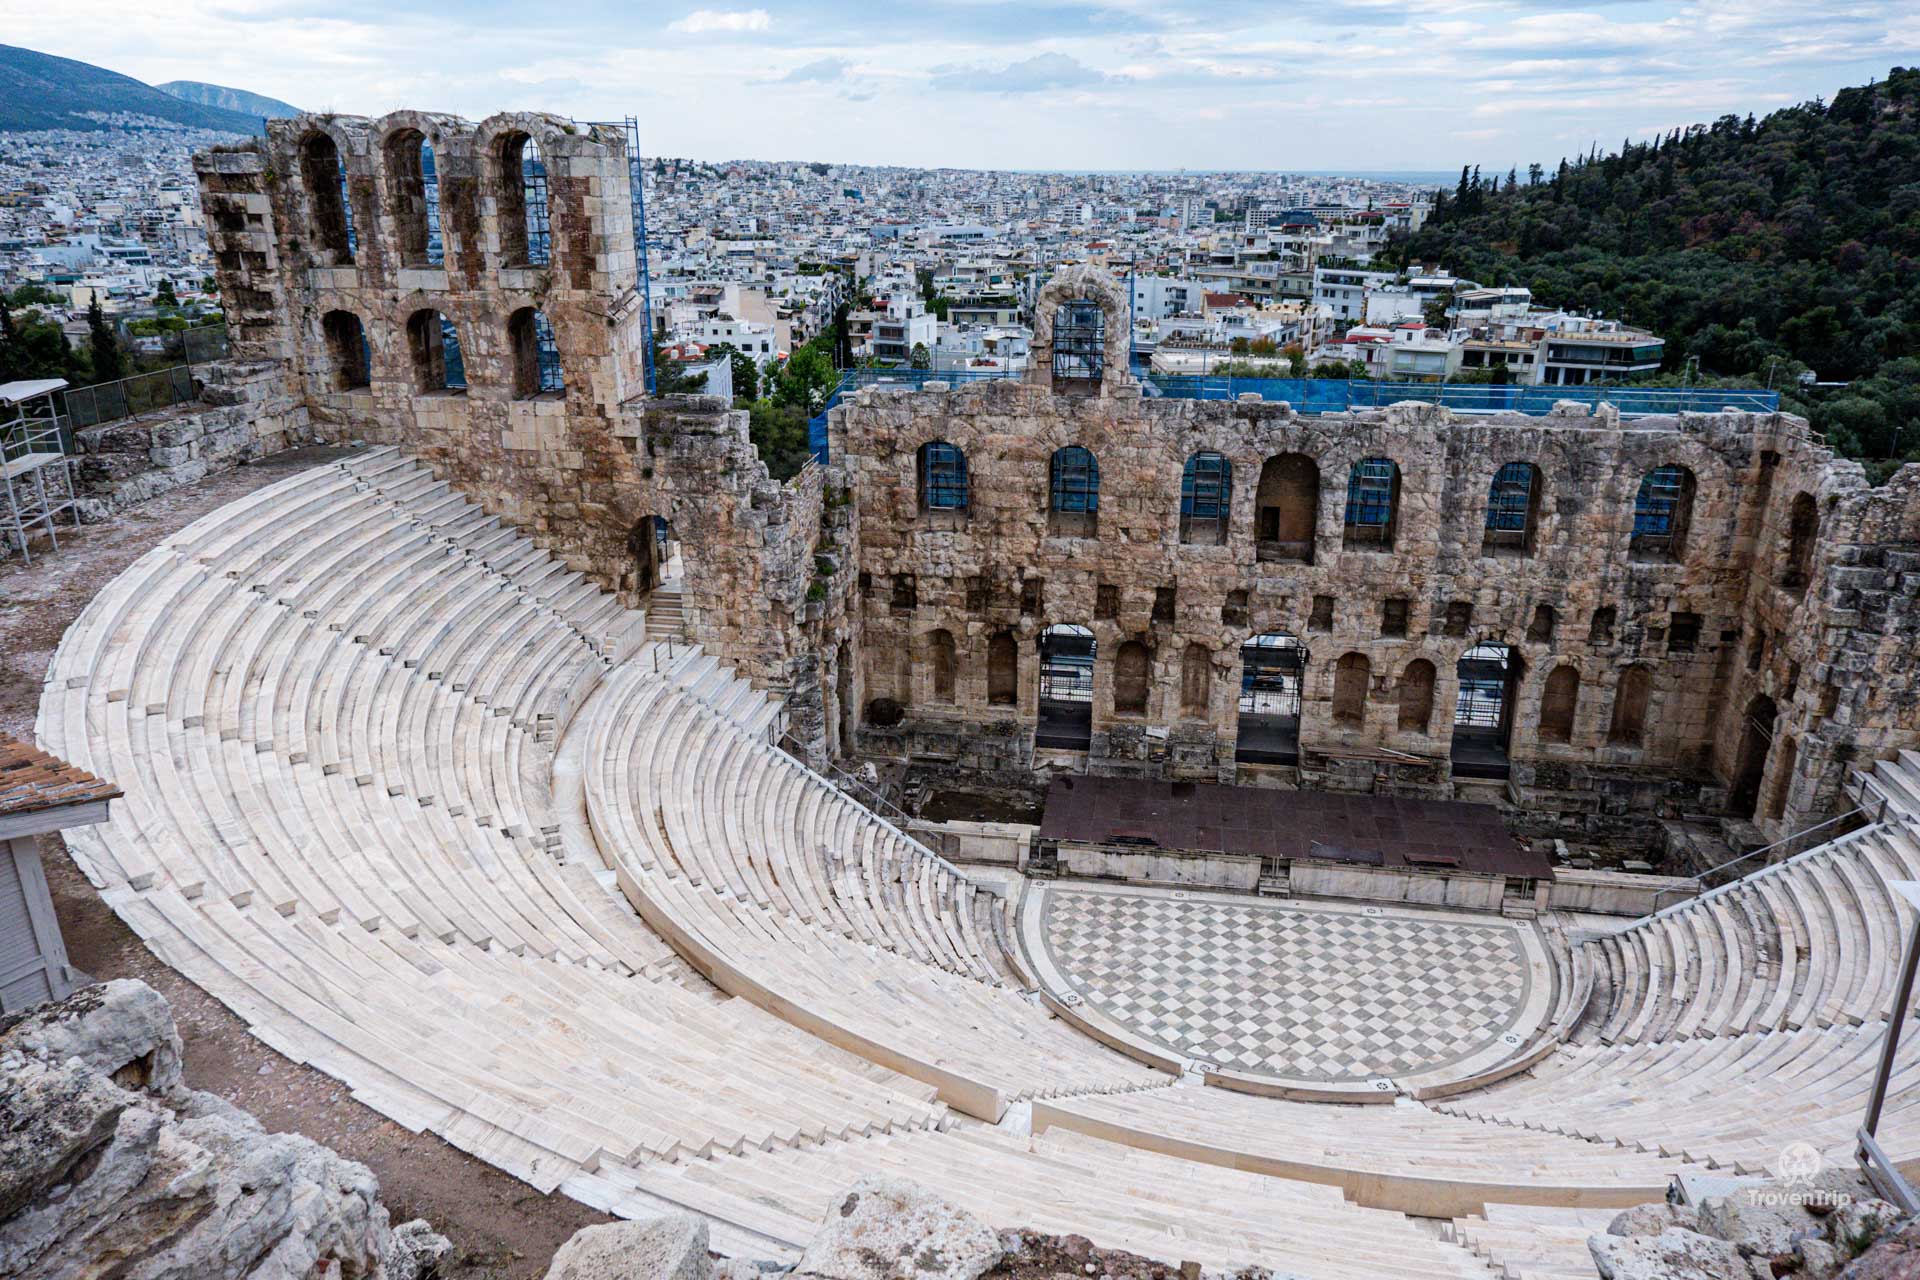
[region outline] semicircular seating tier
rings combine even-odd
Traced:
[[[1786,1143],[1809,1143],[1833,1160],[1849,1160],[1880,1060],[1903,947],[1914,926],[1914,910],[1892,885],[1920,878],[1920,832],[1912,818],[1896,814],[1586,943],[1597,977],[1594,1007],[1582,1031],[1525,1077],[1435,1105],[1457,1116],[1623,1144],[1748,1172],[1774,1169]],[[1901,1041],[1880,1132],[1881,1144],[1910,1175],[1920,1174],[1920,1037]]]
[[[1007,981],[994,925],[982,928],[983,906],[1003,920],[998,900],[773,746],[738,731],[668,673],[665,679],[646,664],[628,664],[606,677],[584,710],[587,807],[596,841],[639,913],[717,985],[861,1056],[939,1087],[947,1103],[986,1120],[998,1120],[1011,1101],[1050,1094],[1146,1087],[1166,1080],[1087,1039]]]
[[[1003,1226],[1030,1225],[1148,1254],[1332,1280],[1387,1275],[1486,1276],[1477,1253],[1524,1257],[1526,1222],[1574,1238],[1573,1212],[1643,1194],[1683,1157],[1758,1168],[1787,1140],[1837,1150],[1857,1111],[1884,1020],[1872,1014],[1904,907],[1871,915],[1872,887],[1916,865],[1908,826],[1890,823],[1581,952],[1560,972],[1549,1041],[1572,1030],[1596,985],[1599,1011],[1520,1079],[1425,1105],[1329,1108],[1178,1085],[1054,1019],[1017,976],[1004,903],[776,749],[780,707],[698,648],[648,643],[643,619],[393,450],[363,450],[259,491],[170,536],[99,593],[65,636],[45,679],[41,743],[125,789],[111,822],[67,833],[72,854],[106,900],[164,961],[222,1000],[266,1043],[345,1082],[360,1101],[546,1189],[635,1217],[675,1203],[713,1215],[719,1248],[792,1257],[845,1183],[866,1172],[901,1172]],[[1614,980],[1607,949],[1638,956],[1657,930],[1674,956],[1717,955],[1685,983]],[[1920,1095],[1908,1052],[1888,1116],[1897,1132]],[[1016,1099],[1034,1099],[1036,1135],[954,1114],[999,1119]],[[1391,1210],[1464,1216],[1442,1241]]]
[[[48,674],[38,733],[67,757],[122,781],[113,821],[69,833],[74,856],[111,905],[163,959],[226,1003],[267,1043],[348,1083],[357,1097],[411,1128],[431,1131],[546,1190],[604,1160],[670,1159],[947,1123],[930,1087],[874,1068],[738,1001],[722,1000],[584,868],[554,858],[542,745],[637,618],[404,460],[380,452],[275,485],[174,535],[99,594],[69,632]]]
[[[1689,1039],[1768,1031],[1858,1026],[1886,1018],[1893,996],[1899,955],[1915,911],[1890,885],[1920,878],[1920,842],[1908,821],[1872,824],[1587,943],[1602,981],[1590,1025],[1603,1045]]]

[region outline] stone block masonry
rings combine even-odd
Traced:
[[[788,702],[796,746],[815,757],[860,747],[1003,776],[1044,768],[1503,800],[1551,834],[1639,837],[1665,819],[1717,812],[1782,836],[1834,811],[1854,759],[1920,743],[1920,700],[1913,691],[1916,467],[1876,490],[1789,415],[1712,414],[1631,421],[1573,406],[1546,418],[1458,416],[1420,404],[1311,418],[1280,404],[1147,399],[1127,370],[1125,290],[1092,267],[1057,271],[1036,307],[1033,369],[1024,381],[909,393],[865,390],[831,414],[831,465],[777,485],[748,442],[745,416],[717,399],[645,396],[627,160],[621,132],[533,112],[481,120],[400,111],[378,119],[317,115],[270,123],[267,139],[196,159],[237,361],[269,373],[234,375],[263,443],[291,431],[404,446],[485,506],[638,605],[658,583],[654,522],[663,520],[686,565],[681,600],[691,636]],[[1083,694],[1084,751],[1041,743],[1040,636],[1058,623],[1084,628],[1094,643]],[[156,467],[188,467],[237,446],[240,433],[214,419],[199,441],[140,440]],[[1287,637],[1291,675],[1249,685],[1242,647],[1255,636]]]
[[[1094,772],[1292,784],[1421,795],[1476,794],[1459,765],[1490,742],[1499,748],[1503,798],[1546,830],[1604,839],[1647,832],[1650,818],[1729,809],[1777,837],[1833,812],[1849,764],[1865,746],[1882,755],[1920,734],[1920,706],[1906,677],[1915,657],[1911,555],[1918,467],[1872,490],[1858,465],[1835,457],[1792,415],[1717,414],[1631,420],[1570,405],[1550,417],[1465,417],[1415,402],[1367,413],[1303,416],[1283,404],[1150,399],[1129,379],[1063,389],[1040,368],[1026,381],[920,391],[865,390],[832,414],[830,449],[858,514],[862,689],[897,722],[867,729],[868,741],[895,752],[994,767],[1032,767],[1041,708],[1040,637],[1059,623],[1087,629],[1094,639],[1086,768]],[[1297,758],[1282,764],[1242,754],[1244,643],[1281,634],[1304,656],[1297,688]],[[1042,294],[1037,332],[1070,300],[1103,306],[1109,332],[1125,322],[1125,306],[1094,280],[1066,273]],[[1055,478],[1061,452],[1078,448],[1097,461],[1097,502],[1063,501]],[[929,448],[961,459],[965,497],[927,493]],[[1487,645],[1506,660],[1488,686]]]

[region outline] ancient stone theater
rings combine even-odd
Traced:
[[[145,943],[282,1053],[339,1079],[360,1102],[551,1192],[630,1218],[695,1209],[721,1252],[791,1259],[854,1176],[887,1171],[924,1183],[1000,1227],[1031,1226],[1166,1260],[1319,1279],[1593,1275],[1585,1235],[1682,1178],[1775,1174],[1790,1143],[1854,1163],[1916,912],[1896,886],[1920,878],[1920,695],[1915,690],[1920,466],[1876,486],[1790,414],[1730,411],[1626,415],[1600,397],[1480,414],[1412,402],[1317,414],[1271,400],[1167,397],[1130,371],[1125,288],[1093,266],[1057,269],[1039,292],[1024,378],[847,387],[825,417],[825,448],[792,480],[771,479],[740,411],[718,397],[648,395],[629,153],[621,130],[528,113],[482,120],[403,112],[271,121],[266,139],[197,158],[233,354],[204,374],[205,412],[245,423],[245,455],[322,443],[317,463],[169,535],[92,599],[46,673],[41,745],[124,790],[110,821],[66,835],[87,878]],[[1920,1166],[1920,1039],[1908,1037],[1869,1138],[1883,1175]],[[1018,797],[1028,814],[940,814],[926,797]]]

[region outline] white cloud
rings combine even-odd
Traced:
[[[773,19],[765,9],[756,9],[740,11],[697,10],[669,24],[669,30],[686,34],[736,34],[767,31]]]
[[[300,0],[173,0],[158,9],[114,0],[0,1],[9,43],[98,64],[149,82],[188,77],[263,92],[303,107],[372,115],[407,106],[479,118],[507,109],[543,109],[588,120],[637,114],[649,154],[1025,168],[1395,168],[1457,171],[1462,161],[1501,171],[1670,120],[1682,124],[1823,96],[1920,60],[1920,9],[1864,0],[1324,0],[1299,12],[1244,0],[1051,0],[1016,22],[1019,0],[925,0],[909,14],[822,0],[776,12],[771,0],[683,0],[622,31],[587,9],[554,11],[537,25],[485,4],[457,25],[425,0],[385,0],[377,7]],[[723,60],[687,55],[692,44],[723,49]]]

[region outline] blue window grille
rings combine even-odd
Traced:
[[[1054,511],[1062,513],[1097,513],[1099,505],[1099,472],[1097,462],[1092,452],[1081,446],[1068,446],[1053,453],[1051,469],[1051,504]]]
[[[527,246],[527,264],[532,265],[547,265],[551,259],[550,209],[546,167],[534,141],[529,138],[523,143],[521,159]]]
[[[1344,522],[1349,529],[1384,531],[1391,525],[1393,514],[1396,466],[1390,459],[1366,458],[1355,463],[1350,474]]]
[[[563,381],[559,354],[552,329],[548,320],[543,313],[536,311],[533,317],[533,325],[538,371],[538,392],[558,392],[563,390]]]
[[[1675,465],[1666,465],[1647,473],[1643,478],[1636,497],[1633,530],[1634,540],[1669,543],[1674,535],[1677,516],[1683,496],[1685,478],[1683,469]]]
[[[421,143],[421,168],[427,227],[427,262],[429,266],[444,266],[444,245],[442,233],[440,195],[434,154],[431,144],[423,139]],[[449,376],[451,385],[451,364],[449,360]]]
[[[1212,452],[1202,452],[1194,455],[1187,462],[1183,473],[1181,497],[1181,515],[1185,518],[1199,520],[1224,520],[1231,506],[1232,471],[1223,455]]]
[[[1509,462],[1499,469],[1491,483],[1485,526],[1487,530],[1498,532],[1524,532],[1528,524],[1534,469],[1529,463]]]
[[[443,315],[439,316],[443,348],[443,361],[445,376],[445,384],[448,389],[465,389],[467,385],[464,369],[464,360],[456,329],[450,320]]]
[[[968,506],[968,473],[965,454],[954,445],[944,442],[934,442],[923,446],[920,457],[922,506],[929,510],[965,510]]]

